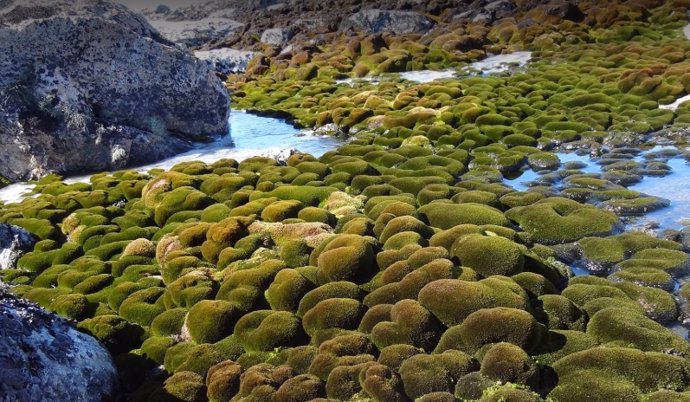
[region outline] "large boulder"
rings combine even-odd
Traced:
[[[0,400],[7,401],[100,401],[108,400],[116,394],[117,372],[110,354],[97,340],[76,330],[64,320],[33,305],[6,295],[0,288]]]
[[[261,43],[281,47],[288,43],[292,37],[293,33],[292,29],[288,28],[271,28],[264,31],[263,32],[260,39]]]
[[[344,31],[351,29],[368,33],[391,32],[397,34],[423,33],[429,30],[433,27],[433,23],[427,18],[420,13],[409,11],[401,11],[374,9],[365,9],[351,15],[341,23],[340,30]]]
[[[204,141],[228,133],[229,98],[227,91],[207,63],[199,60],[161,37],[144,18],[115,3],[99,0],[4,0],[0,5],[0,175],[15,180],[35,178],[52,171],[63,173],[116,169],[167,157],[192,147],[192,140]]]
[[[26,252],[32,249],[36,241],[34,237],[29,232],[19,227],[6,224],[0,224],[0,269],[7,269],[14,268],[18,259]]]

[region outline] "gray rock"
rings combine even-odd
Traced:
[[[209,42],[220,40],[242,31],[245,25],[229,18],[212,16],[198,20],[151,20],[151,25],[155,28],[167,39],[180,45],[191,48],[200,46]]]
[[[256,52],[238,50],[229,48],[223,48],[219,49],[216,49],[204,51],[197,51],[193,54],[198,58],[209,62],[217,72],[224,74],[240,73],[245,71],[250,60],[255,57]]]
[[[329,22],[329,18],[299,18],[294,20],[294,26],[302,30],[307,32],[328,31]]]
[[[165,14],[170,12],[172,10],[167,5],[161,4],[160,3],[153,11],[153,13],[158,14]]]
[[[26,252],[30,251],[33,247],[36,241],[30,233],[23,229],[14,225],[0,224],[0,269],[8,269],[16,267],[17,260]]]
[[[264,31],[261,36],[260,41],[265,44],[281,47],[288,43],[288,41],[292,38],[293,34],[292,30],[288,28],[272,28]]]
[[[512,15],[516,9],[516,6],[509,0],[475,0],[470,4],[460,8],[453,18],[455,20],[469,20],[480,23],[489,24],[499,19],[508,17]],[[532,8],[536,5],[527,4],[526,10]]]
[[[107,350],[95,339],[78,331],[66,321],[35,306],[7,295],[0,288],[0,401],[92,401],[96,402],[108,400],[116,394],[117,380],[117,372],[111,357]]]
[[[397,34],[420,33],[426,32],[433,27],[433,23],[427,18],[420,13],[408,11],[398,11],[374,9],[370,9],[360,11],[351,15],[340,24],[340,31],[351,29],[368,33],[391,32]]]
[[[12,180],[36,178],[52,171],[62,173],[111,170],[164,158],[190,148],[192,140],[209,140],[228,133],[229,100],[228,92],[209,66],[161,37],[144,18],[115,3],[98,0],[27,0],[20,3],[6,0],[0,4],[0,174]]]

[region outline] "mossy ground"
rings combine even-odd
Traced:
[[[669,136],[690,124],[690,107],[671,111],[657,108],[690,91],[690,42],[681,37],[689,3],[652,1],[611,3],[607,9],[582,1],[582,19],[554,21],[541,8],[488,27],[472,23],[447,23],[425,36],[332,36],[332,42],[252,61],[248,74],[229,79],[236,107],[291,116],[299,125],[350,137],[348,142],[318,158],[298,153],[281,162],[268,158],[181,163],[167,172],[95,174],[88,183],[67,185],[53,175],[38,182],[35,198],[0,206],[0,222],[22,226],[42,241],[2,278],[15,286],[13,292],[78,322],[78,327],[100,339],[116,356],[126,388],[134,400],[356,400],[560,400],[682,400],[690,386],[690,343],[664,326],[687,315],[687,288],[678,303],[672,294],[675,281],[687,275],[690,264],[683,243],[639,233],[618,234],[621,216],[647,211],[663,202],[624,188],[642,175],[669,172],[661,161],[638,163],[626,158],[625,144],[639,144],[649,132],[665,128]],[[532,49],[534,59],[527,68],[494,76],[463,75],[457,79],[419,84],[395,77],[339,85],[335,79],[418,69],[460,69],[488,53]],[[616,149],[603,159],[604,175],[585,174],[574,163],[561,163],[553,149],[563,144],[595,150]],[[521,192],[501,182],[529,168],[545,172],[536,184]],[[599,277],[573,278],[560,261],[579,261]]]

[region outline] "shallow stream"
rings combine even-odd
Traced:
[[[690,165],[686,159],[682,149],[666,146],[657,146],[647,150],[629,154],[629,160],[637,163],[643,167],[658,163],[664,164],[669,170],[665,175],[662,170],[655,173],[648,172],[640,174],[641,180],[625,188],[649,195],[663,198],[671,202],[668,206],[637,216],[623,216],[624,231],[640,230],[653,233],[662,237],[665,230],[681,230],[690,227]],[[601,177],[605,172],[604,168],[607,162],[603,157],[593,157],[572,152],[558,152],[557,155],[561,163],[560,171],[569,162],[581,172],[594,177]],[[552,172],[537,172],[528,168],[518,178],[504,179],[504,183],[519,191],[528,191],[531,186],[544,184],[539,178]],[[666,326],[686,339],[690,339],[690,332],[682,317],[677,321],[669,322]],[[568,264],[574,276],[593,275],[584,265],[584,261],[580,260]],[[674,277],[673,295],[676,295],[681,286],[689,280],[689,276]],[[552,183],[554,190],[558,191],[563,183]],[[608,275],[615,271],[598,273]]]
[[[424,83],[438,80],[456,78],[468,75],[481,76],[505,73],[524,67],[531,61],[532,53],[527,51],[521,51],[512,53],[491,55],[484,59],[472,63],[459,69],[433,70],[424,70],[410,71],[399,73],[389,73],[378,76],[370,76],[358,78],[349,78],[336,80],[336,84],[344,84],[353,85],[357,82],[370,82],[375,83],[392,79],[399,78],[418,83]]]
[[[240,161],[253,156],[273,156],[288,155],[291,150],[298,150],[318,157],[324,153],[335,148],[341,141],[332,137],[313,135],[311,131],[299,129],[282,119],[262,116],[238,110],[233,110],[230,116],[230,131],[229,135],[208,144],[199,145],[191,150],[164,160],[141,166],[130,168],[142,172],[146,172],[152,169],[163,169],[168,170],[178,163],[190,161],[202,161],[208,163],[212,163],[221,159],[230,158]],[[20,182],[0,189],[0,200],[6,203],[17,202],[29,194],[34,185],[26,182]],[[65,177],[64,183],[88,182],[91,175],[80,175]]]
[[[651,196],[660,197],[670,201],[670,205],[636,217],[626,217],[626,230],[654,226],[660,232],[667,229],[681,230],[690,218],[690,166],[682,154],[673,147],[655,147],[635,155],[631,155],[630,160],[641,164],[653,162],[665,163],[670,169],[666,175],[641,174],[642,180],[626,187],[630,189]],[[580,172],[600,178],[604,172],[601,158],[594,158],[588,155],[582,155],[575,152],[558,152],[557,155],[561,163],[561,169],[568,163],[573,162],[578,163]],[[518,177],[504,180],[504,183],[519,191],[528,191],[531,186],[545,184],[539,181],[543,175],[550,172],[537,172],[529,168]]]

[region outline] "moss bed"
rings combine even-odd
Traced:
[[[540,9],[487,27],[471,23],[448,23],[424,36],[337,36],[325,45],[296,48],[289,54],[257,56],[246,74],[227,79],[236,106],[263,113],[288,115],[302,126],[349,138],[345,144],[319,157],[296,152],[282,162],[266,157],[177,164],[169,171],[122,171],[91,176],[89,183],[65,184],[58,175],[37,181],[34,198],[0,206],[0,222],[23,227],[37,237],[36,247],[19,260],[17,268],[0,273],[16,294],[75,321],[78,328],[100,339],[115,357],[127,398],[134,401],[306,401],[316,399],[370,401],[541,401],[681,401],[690,399],[690,342],[670,329],[687,315],[687,288],[674,295],[674,284],[686,278],[690,264],[681,235],[661,239],[645,233],[620,233],[623,214],[649,210],[660,201],[624,188],[645,168],[611,157],[604,176],[586,175],[575,164],[561,164],[553,150],[562,145],[598,150],[639,144],[661,129],[680,146],[683,138],[674,134],[690,125],[690,108],[658,109],[690,91],[690,42],[682,37],[688,2],[617,2],[605,8],[581,1],[582,19],[553,21]],[[336,83],[336,79],[411,70],[458,68],[492,53],[531,49],[534,59],[525,70],[493,76],[471,76],[420,84],[393,77],[377,82]],[[549,172],[526,191],[517,191],[501,181],[528,168]],[[578,261],[598,276],[575,277],[566,264]]]

